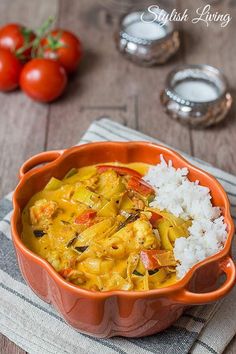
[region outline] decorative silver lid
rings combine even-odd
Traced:
[[[209,65],[182,65],[170,72],[166,81],[166,87],[161,93],[160,98],[165,110],[170,117],[175,119],[184,124],[186,124],[196,128],[203,128],[220,122],[225,118],[232,104],[232,97],[229,91],[227,81],[225,77],[221,71]]]
[[[146,10],[138,10],[126,14],[120,19],[119,28],[115,35],[115,38],[117,49],[129,59],[140,65],[149,66],[165,63],[178,49],[180,44],[178,31],[174,28],[174,24],[167,20],[164,22],[158,21],[158,16],[154,22],[153,19],[153,15]],[[162,12],[163,18],[167,16],[167,12],[157,8],[154,10],[157,15]]]

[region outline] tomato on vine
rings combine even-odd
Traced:
[[[21,73],[20,78],[20,85],[22,90],[29,96],[34,99],[38,101],[45,102],[50,102],[57,98],[61,95],[65,88],[67,83],[67,76],[65,70],[60,63],[54,60],[47,59],[43,58],[35,58],[28,62],[24,67]]]
[[[82,48],[81,43],[78,37],[77,37],[72,33],[68,31],[61,29],[57,29],[52,31],[45,37],[41,41],[41,48],[43,57],[46,58],[54,59],[58,60],[68,73],[74,72],[77,68],[81,60],[82,54]]]
[[[31,58],[32,43],[36,37],[33,31],[22,25],[21,24],[11,23],[12,24],[7,24],[1,28],[0,29],[0,47],[3,48],[8,49],[16,54],[20,59],[27,60]]]
[[[61,29],[51,30],[54,19],[50,16],[41,26],[34,31],[20,24],[14,23],[7,24],[0,29],[0,90],[7,91],[14,89],[20,84],[21,89],[29,96],[34,99],[43,102],[50,102],[59,97],[65,89],[67,82],[67,73],[73,73],[77,68],[82,56],[82,47],[79,38],[71,32]],[[22,69],[23,63],[25,64]]]
[[[19,79],[22,68],[22,64],[10,50],[2,48],[0,48],[0,90],[5,92],[13,90],[18,87],[19,83]]]

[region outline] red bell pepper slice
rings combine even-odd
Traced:
[[[154,190],[150,185],[140,178],[138,178],[133,176],[129,179],[128,184],[128,189],[134,190],[142,195],[147,196],[151,194],[154,194],[155,192]]]
[[[154,212],[151,212],[151,214],[152,214],[150,219],[149,220],[152,225],[153,226],[155,227],[157,223],[158,220],[162,219],[162,216],[161,215]]]
[[[141,260],[146,270],[152,270],[160,268],[160,266],[156,257],[158,253],[162,253],[167,251],[164,250],[142,250],[140,254]]]
[[[89,223],[96,217],[97,213],[96,211],[92,210],[87,210],[80,215],[76,217],[74,222],[77,224],[85,224]]]
[[[128,175],[133,176],[139,178],[143,177],[142,176],[140,173],[132,169],[126,167],[113,165],[99,165],[97,166],[96,166],[98,173],[102,173],[106,171],[111,169],[115,171],[120,175]]]
[[[59,273],[62,277],[67,278],[70,274],[71,272],[72,274],[73,270],[72,268],[64,268],[66,269],[61,269],[63,270],[59,271]]]

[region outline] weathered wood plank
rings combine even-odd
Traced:
[[[234,2],[222,1],[211,7],[211,12],[231,13],[232,19],[231,23],[226,27],[222,28],[219,23],[210,23],[208,28],[205,23],[194,24],[186,23],[184,27],[185,33],[184,38],[186,57],[186,62],[191,64],[206,63],[215,66],[224,71],[228,79],[233,92],[234,100],[236,99],[235,89],[236,75],[235,59],[236,55],[236,46],[234,45],[236,29],[236,8]],[[194,155],[211,163],[229,172],[236,173],[236,156],[235,152],[236,132],[236,122],[235,117],[236,109],[235,104],[229,115],[227,121],[216,127],[205,130],[192,130],[193,150]],[[181,3],[183,8],[187,7],[193,14],[200,3],[186,0]]]
[[[26,354],[26,352],[19,347],[14,343],[9,340],[4,336],[1,333],[0,335],[0,353],[3,354]]]
[[[128,125],[135,127],[135,103],[131,92],[131,98],[127,98],[121,78],[126,74],[126,68],[118,57],[115,49],[112,35],[113,29],[113,22],[104,9],[95,1],[81,1],[71,0],[68,8],[68,2],[65,0],[61,2],[61,17],[58,19],[60,27],[68,28],[81,37],[85,51],[84,57],[78,72],[71,78],[66,95],[56,103],[51,106],[50,114],[49,131],[47,145],[48,148],[54,148],[70,146],[76,143],[92,121],[96,118],[106,115],[111,116],[118,121],[128,123]]]
[[[138,88],[140,100],[139,101],[140,110],[139,127],[142,131],[157,138],[167,144],[173,147],[191,154],[191,143],[189,131],[188,127],[184,127],[169,118],[164,112],[159,99],[160,93],[165,87],[165,83],[167,75],[173,68],[175,66],[183,63],[184,46],[182,42],[179,52],[164,65],[155,67],[149,70],[144,68],[142,72],[138,74],[139,70],[138,67],[136,72],[133,72],[134,77],[139,82]],[[179,6],[178,1],[168,1],[166,2],[162,1],[164,8],[171,11],[175,8],[178,9]],[[180,32],[182,29],[182,25],[180,22],[178,25]]]
[[[236,352],[236,335],[229,344],[224,352],[224,354],[235,354]]]
[[[103,7],[95,0],[89,2],[84,0],[79,2],[75,0],[70,2],[70,8],[66,0],[63,0],[59,21],[60,27],[67,27],[82,37],[85,49],[85,56],[78,73],[72,79],[66,95],[51,107],[47,148],[58,148],[72,145],[76,143],[92,121],[96,118],[103,116],[109,116],[113,119],[152,135],[167,143],[186,151],[190,152],[190,145],[188,129],[181,127],[173,121],[171,124],[163,112],[159,100],[159,93],[164,84],[165,75],[173,65],[173,60],[168,66],[147,69],[139,67],[125,59],[116,51],[113,36],[117,21],[118,10],[112,12],[112,7]]]
[[[44,149],[45,141],[48,110],[48,106],[38,104],[32,101],[20,92],[16,91],[9,94],[0,94],[0,105],[1,109],[0,116],[0,148],[1,152],[0,167],[1,172],[0,179],[0,197],[13,189],[17,181],[17,171],[22,162],[31,155],[36,153]],[[38,26],[47,18],[49,14],[56,15],[58,6],[58,0],[50,0],[50,3],[46,0],[40,1],[40,6],[38,0],[20,0],[14,1],[0,0],[0,25],[9,22],[17,22],[25,24],[34,28]],[[24,354],[25,352],[10,341],[4,336],[0,334],[0,352],[6,354]]]
[[[26,158],[44,149],[46,127],[48,111],[48,106],[36,103],[30,100],[20,90],[7,94],[0,93],[0,108],[1,106],[0,121],[1,126],[0,133],[0,148],[1,152],[0,167],[1,172],[0,179],[0,196],[12,190],[17,182],[17,172],[19,167]],[[40,6],[38,0],[22,0],[14,1],[0,0],[0,24],[16,21],[33,27],[37,26],[48,17],[49,14],[57,14],[57,0],[53,0],[49,2],[45,0],[40,2]]]
[[[19,92],[15,92],[9,95],[0,94],[1,116],[0,145],[1,152],[0,167],[1,172],[0,181],[0,193],[1,197],[6,193],[11,191],[14,187],[17,181],[17,173],[20,166],[28,157],[44,149],[45,132],[47,115],[47,107],[42,106],[34,103],[24,96]]]

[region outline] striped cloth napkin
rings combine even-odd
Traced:
[[[25,283],[20,273],[11,241],[10,230],[10,219],[12,211],[11,194],[0,201],[0,331],[11,340],[26,351],[33,354],[56,354],[71,353],[89,354],[101,352],[105,354],[119,353],[124,354],[144,354],[148,353],[181,354],[190,353],[194,354],[217,353],[222,353],[236,332],[236,317],[235,290],[222,301],[204,306],[196,306],[186,311],[178,321],[170,328],[161,333],[143,338],[124,338],[118,337],[107,339],[97,339],[78,332],[65,323],[58,313],[48,304],[40,300]],[[158,141],[105,118],[93,123],[83,137],[79,144],[94,141],[112,140],[116,141],[137,140],[158,142]],[[215,168],[201,161],[186,156],[186,158],[198,166],[203,168],[217,177],[227,191],[231,201],[233,217],[236,217],[236,177]]]

